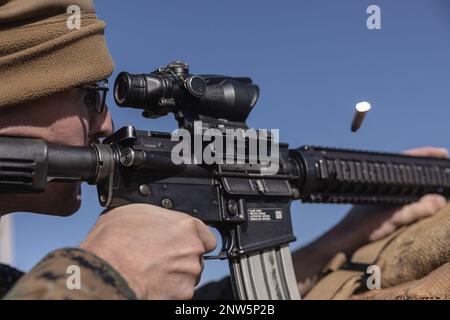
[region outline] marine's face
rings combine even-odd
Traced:
[[[86,102],[85,96],[86,92],[82,89],[69,89],[63,93],[57,94],[18,106],[11,107],[4,110],[0,109],[0,135],[40,138],[54,143],[79,146],[87,145],[99,137],[111,134],[113,130],[113,126],[110,114],[106,106],[102,113],[98,113],[92,105]],[[80,183],[49,183],[47,191],[39,194],[0,194],[0,213],[6,213],[18,211],[23,211],[59,215],[70,215],[78,210],[81,203]]]

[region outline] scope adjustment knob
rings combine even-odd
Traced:
[[[189,93],[195,97],[199,98],[205,95],[207,85],[205,79],[200,76],[194,75],[193,76],[189,76],[185,81],[185,86]]]
[[[166,68],[168,68],[172,70],[177,76],[182,76],[189,75],[189,64],[183,61],[174,61],[169,64],[168,64]]]

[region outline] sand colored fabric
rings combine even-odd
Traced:
[[[398,236],[404,232],[405,228],[401,228],[390,235],[378,241],[369,244],[358,249],[353,255],[349,262],[343,253],[338,253],[325,267],[323,271],[324,276],[308,293],[305,297],[305,300],[342,300],[349,299],[358,289],[362,288],[365,282],[366,276],[365,272],[368,266],[376,263],[385,248]]]
[[[404,299],[448,299],[450,286],[450,204],[434,216],[420,221],[410,226],[402,228],[390,236],[362,247],[354,253],[349,264],[340,252],[324,270],[328,272],[306,296],[305,299],[349,299],[357,292],[366,291],[366,276],[365,271],[354,267],[352,264],[368,265],[375,264],[381,268],[381,287],[393,289],[374,290],[355,298]]]
[[[321,280],[310,290],[304,298],[304,300],[344,300],[350,298],[353,293],[360,287],[360,283],[364,273],[355,271],[347,270],[337,270]]]
[[[92,0],[0,0],[0,108],[21,103],[60,92],[79,85],[90,83],[106,78],[112,73],[114,66],[105,42],[104,35],[105,23],[97,19]],[[81,10],[80,29],[69,29],[67,23],[73,12],[66,13],[68,5],[78,5]]]
[[[450,300],[450,262],[449,262],[435,270],[426,276],[418,280],[411,281],[394,287],[380,290],[372,290],[362,294],[353,296],[352,299],[359,300],[357,299],[384,300]]]
[[[382,288],[391,287],[405,282],[419,279],[425,276],[433,270],[450,261],[450,206],[447,206],[433,217],[421,221],[409,227],[388,246],[381,255],[377,263],[380,267],[382,271]]]

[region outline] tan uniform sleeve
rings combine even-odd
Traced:
[[[66,300],[77,299],[136,299],[135,295],[121,275],[116,271],[105,261],[88,251],[76,248],[67,248],[54,251],[48,255],[26,275],[22,276],[12,288],[3,298],[8,300],[39,299],[62,299]]]

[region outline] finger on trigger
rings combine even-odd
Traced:
[[[195,219],[196,221],[197,232],[199,237],[203,244],[205,249],[205,252],[209,252],[214,250],[216,248],[217,244],[217,243],[216,239],[214,235],[204,223],[197,219]]]

